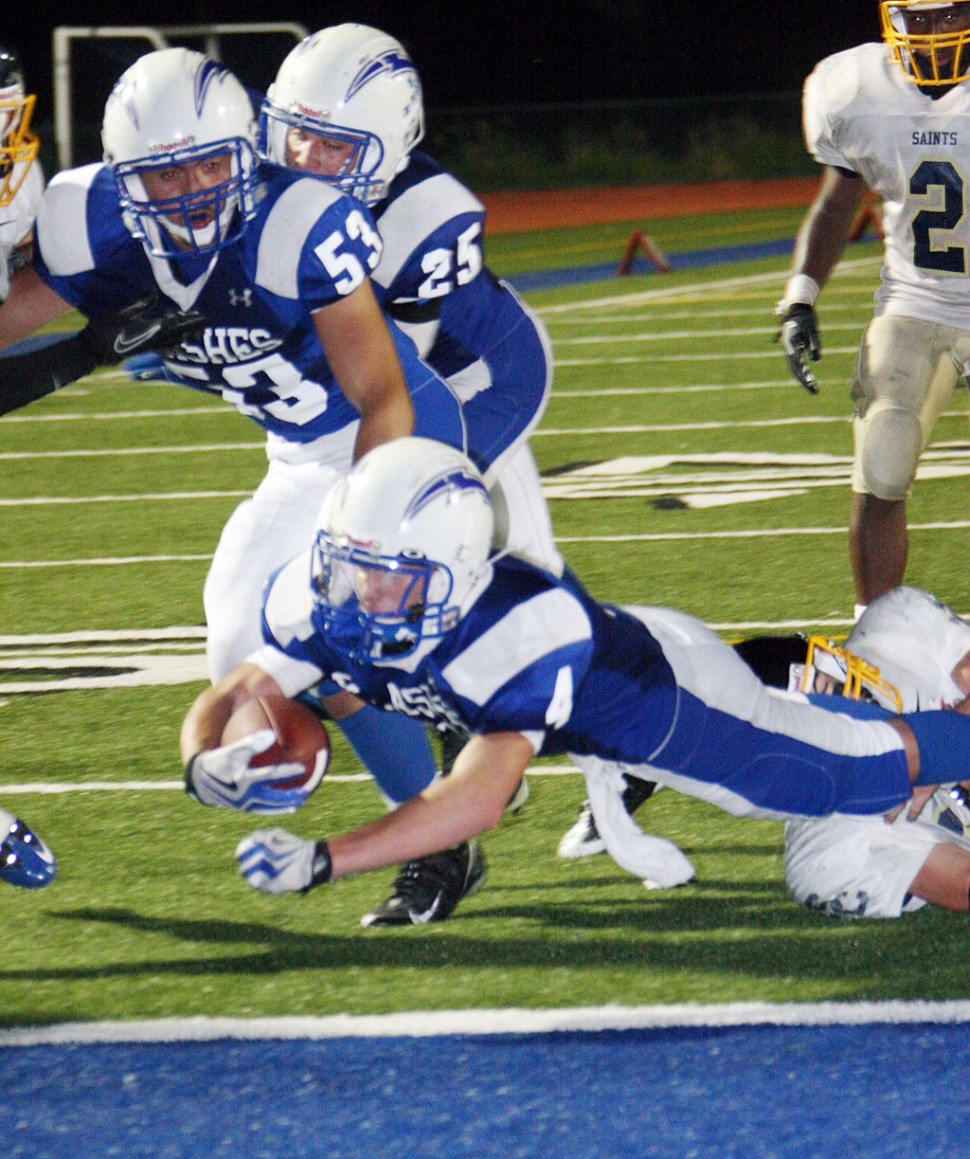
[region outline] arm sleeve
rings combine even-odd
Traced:
[[[87,375],[98,366],[98,358],[83,331],[69,338],[50,343],[24,353],[0,356],[0,415],[6,414],[21,407]]]

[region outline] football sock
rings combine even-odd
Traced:
[[[393,802],[400,803],[416,795],[433,781],[438,770],[424,726],[420,721],[395,712],[387,712],[370,705],[364,705],[360,710],[337,722],[360,760],[371,774],[383,794]]]

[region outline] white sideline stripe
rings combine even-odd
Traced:
[[[970,1021],[970,1001],[936,1001],[834,1002],[773,1004],[756,1002],[706,1005],[632,1006],[611,1005],[540,1010],[518,1008],[404,1012],[382,1015],[340,1015],[268,1018],[214,1018],[202,1016],[153,1020],[74,1023],[0,1030],[0,1047],[90,1043],[236,1040],[428,1037],[459,1035],[510,1035],[701,1027],[786,1026],[855,1026],[879,1024],[958,1024]]]
[[[15,785],[0,785],[0,795],[55,795],[74,792],[148,791],[171,791],[184,789],[184,781],[180,779],[169,781],[158,780],[148,781],[120,781],[63,783],[55,782],[38,782]],[[580,770],[572,765],[546,766],[527,770],[527,776],[564,776],[581,775]],[[353,783],[372,781],[371,773],[364,771],[352,774],[325,775],[327,783]]]

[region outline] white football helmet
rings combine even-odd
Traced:
[[[116,83],[107,101],[102,131],[104,160],[114,173],[128,230],[153,254],[164,257],[212,252],[238,239],[257,210],[259,191],[254,148],[255,130],[252,103],[242,83],[223,66],[198,53],[180,47],[151,52],[134,63]],[[145,173],[229,155],[231,176],[207,188],[162,200],[151,200],[142,181]],[[192,226],[192,214],[209,218],[203,225]]]
[[[970,626],[951,609],[926,592],[915,588],[903,586],[891,590],[870,603],[845,642],[846,650],[878,669],[883,680],[890,682],[901,695],[901,711],[906,712],[952,706],[966,695],[953,681],[953,670],[970,650]],[[886,707],[896,709],[873,689],[874,696]]]
[[[381,445],[364,456],[332,489],[322,510],[312,561],[314,620],[334,642],[360,660],[396,659],[412,654],[423,641],[436,641],[458,624],[469,599],[491,576],[489,557],[494,521],[484,482],[474,465],[459,451],[433,440],[407,436]]]
[[[263,158],[283,166],[288,165],[287,140],[289,133],[312,134],[352,144],[352,151],[337,174],[313,174],[372,206],[384,198],[392,178],[407,166],[410,153],[425,134],[421,81],[404,47],[391,36],[365,25],[347,23],[317,31],[294,48],[283,62],[261,108],[258,151]]]
[[[880,7],[882,35],[908,80],[922,88],[947,88],[970,78],[970,0],[882,0]]]
[[[8,205],[13,201],[26,176],[30,165],[37,157],[40,145],[39,138],[29,129],[35,102],[35,95],[25,93],[22,71],[16,54],[0,46],[0,206]]]

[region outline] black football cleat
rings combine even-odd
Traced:
[[[403,865],[394,882],[392,893],[374,910],[364,914],[361,920],[362,927],[408,925],[417,925],[446,920],[461,900],[476,893],[486,881],[487,863],[484,853],[474,839],[449,850],[409,861]]]

